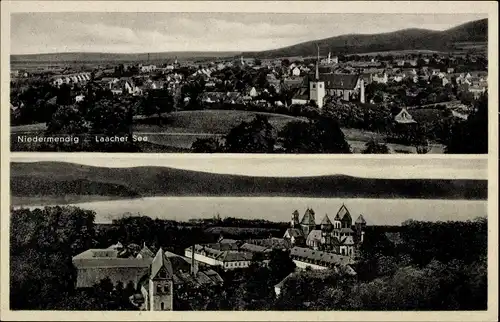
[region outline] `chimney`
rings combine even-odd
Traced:
[[[191,251],[192,252],[191,259],[191,275],[196,276],[198,272],[198,265],[196,260],[195,259],[195,245],[193,245]]]

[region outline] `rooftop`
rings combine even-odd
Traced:
[[[297,257],[315,261],[318,261],[330,264],[339,265],[346,265],[354,263],[353,259],[348,256],[341,255],[322,251],[314,250],[308,248],[296,247],[291,248],[291,256],[297,256]]]

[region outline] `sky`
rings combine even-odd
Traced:
[[[464,159],[448,157],[442,158],[396,158],[392,155],[381,157],[343,157],[315,155],[303,157],[291,156],[267,156],[259,157],[255,156],[205,155],[158,155],[152,154],[145,157],[140,155],[128,155],[124,157],[95,154],[90,155],[51,153],[33,155],[28,153],[24,154],[17,154],[10,160],[17,162],[57,161],[104,167],[112,167],[161,166],[182,169],[215,173],[271,177],[288,177],[330,175],[339,174],[370,178],[416,178],[439,179],[488,179],[487,158],[470,158]]]
[[[487,14],[310,14],[214,13],[194,13],[94,12],[38,12],[36,13],[12,13],[11,18],[11,54],[27,54],[65,52],[88,52],[133,53],[178,51],[258,51],[278,48],[296,44],[301,42],[347,34],[369,34],[387,32],[410,28],[420,28],[436,30],[443,30],[477,19],[487,18]]]

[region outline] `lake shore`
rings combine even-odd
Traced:
[[[288,222],[292,213],[296,208],[301,214],[309,207],[315,210],[317,224],[327,213],[330,218],[334,217],[340,207],[345,204],[354,218],[362,214],[371,225],[399,225],[406,220],[442,221],[455,220],[460,221],[471,220],[477,217],[483,217],[487,215],[487,201],[483,200],[394,199],[340,198],[241,197],[203,197],[151,197],[93,201],[71,204],[78,207],[96,212],[96,223],[109,223],[116,219],[121,218],[125,213],[154,218],[182,221],[200,218],[211,218],[218,214],[222,217],[233,217],[247,219],[262,219],[279,222]],[[21,206],[27,208],[38,208],[42,206],[33,204]]]

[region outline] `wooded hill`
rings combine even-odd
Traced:
[[[340,175],[330,175],[307,177],[257,177],[208,173],[163,167],[145,167],[115,168],[97,167],[61,162],[36,162],[34,163],[11,163],[11,195],[18,197],[32,197],[78,195],[86,196],[91,195],[128,198],[154,196],[263,196],[315,197],[404,198],[435,199],[487,199],[487,180],[400,179],[381,179],[363,178]]]

